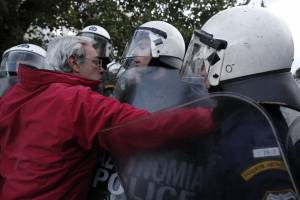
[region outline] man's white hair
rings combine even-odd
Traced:
[[[75,56],[78,60],[79,64],[84,62],[85,55],[85,51],[83,47],[83,45],[89,44],[93,45],[94,41],[91,39],[86,37],[78,36],[61,36],[63,37],[58,37],[53,39],[50,41],[47,49],[46,58],[46,64],[48,68],[52,68],[53,70],[58,71],[66,72],[68,73],[72,71],[72,70],[68,64],[68,58],[71,56]]]

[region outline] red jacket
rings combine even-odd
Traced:
[[[97,147],[107,148],[108,143],[116,153],[127,153],[133,150],[141,150],[154,147],[171,138],[185,137],[184,130],[188,130],[188,134],[197,134],[199,129],[204,132],[212,128],[212,117],[210,109],[184,109],[180,112],[174,112],[159,114],[147,123],[141,123],[137,130],[114,131],[113,136],[109,138],[115,145],[107,141],[107,137],[103,137],[102,130],[149,114],[145,111],[136,109],[126,104],[121,104],[113,99],[102,96],[90,89],[98,85],[99,81],[93,81],[63,73],[41,70],[35,70],[24,66],[19,68],[18,74],[20,81],[4,95],[0,102],[0,196],[1,200],[23,199],[46,200],[67,200],[71,199],[82,200],[86,197],[96,159],[96,151]]]
[[[48,200],[85,199],[94,165],[96,160],[95,155],[96,138],[103,129],[134,118],[147,114],[147,111],[137,110],[130,106],[100,95],[89,88],[97,86],[99,82],[85,79],[63,73],[54,72],[43,70],[34,70],[27,67],[19,67],[19,72],[20,83],[14,86],[0,101],[0,146],[1,150],[0,159],[0,200],[25,199]]]

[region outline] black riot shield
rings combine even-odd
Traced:
[[[120,101],[124,103],[127,103],[141,109],[146,109],[152,112],[176,106],[190,101],[194,99],[198,98],[207,94],[204,84],[202,84],[202,80],[194,81],[194,83],[182,81],[180,77],[179,73],[177,69],[168,68],[156,66],[145,66],[141,67],[133,67],[125,71],[119,79],[117,83],[114,96]]]
[[[181,80],[178,70],[174,69],[156,66],[142,66],[138,67],[129,67],[121,76],[118,80],[115,91],[115,97],[121,101],[121,102],[130,104],[138,108],[146,109],[153,112],[159,110],[177,106],[181,104],[186,103],[194,99],[207,95],[207,93],[201,80],[195,80],[194,82]],[[93,200],[112,199],[116,199],[121,200],[126,199],[121,185],[115,169],[114,165],[108,152],[100,152],[97,158],[97,163],[89,193],[89,199]]]
[[[109,148],[126,195],[128,200],[207,200],[218,200],[247,199],[251,200],[262,199],[270,200],[277,199],[298,199],[298,194],[284,155],[283,155],[274,127],[269,118],[262,108],[251,101],[244,98],[228,94],[216,94],[193,101],[175,108],[154,113],[146,118],[135,121],[107,130],[103,133],[104,139]]]
[[[108,151],[99,151],[97,156],[97,160],[96,167],[93,178],[88,195],[89,195],[87,199],[92,200],[125,200],[127,199],[119,177],[116,171],[115,165],[112,161],[110,154]]]

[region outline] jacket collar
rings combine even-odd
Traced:
[[[64,83],[72,85],[81,85],[85,86],[93,88],[91,89],[96,89],[97,87],[100,83],[100,81],[91,80],[77,76],[71,74],[55,71],[45,70],[33,68],[34,67],[24,65],[20,65],[18,69],[18,78],[21,84],[28,88],[34,89],[39,87],[53,83]]]

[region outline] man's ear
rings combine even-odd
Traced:
[[[67,62],[69,66],[72,70],[73,72],[78,73],[79,71],[80,66],[78,64],[77,58],[75,56],[71,55],[68,59]]]

